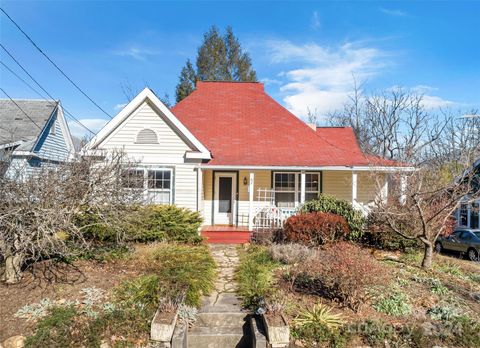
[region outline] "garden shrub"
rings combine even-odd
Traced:
[[[342,216],[347,222],[351,232],[348,237],[352,240],[355,240],[361,237],[365,221],[362,213],[354,209],[351,203],[345,200],[338,199],[333,196],[322,194],[316,199],[305,202],[300,211],[304,213],[313,212],[319,212],[330,213]]]
[[[138,307],[154,309],[158,306],[160,294],[161,295],[159,279],[157,275],[144,275],[133,279],[122,282],[114,291],[114,296],[116,301],[119,302],[128,307]]]
[[[172,205],[149,205],[137,208],[137,213],[134,217],[129,228],[128,237],[131,240],[144,242],[153,241],[174,241],[186,243],[197,243],[203,241],[198,232],[202,222],[202,218],[198,212],[194,212],[188,209],[179,207]]]
[[[460,317],[455,317],[449,322],[448,327],[453,327],[453,334],[448,337],[451,345],[453,346],[468,347],[480,347],[480,322],[471,319],[465,316],[458,316]]]
[[[317,325],[310,325],[298,326],[291,328],[291,335],[295,338],[301,340],[304,346],[309,347],[329,347],[336,348],[345,347],[349,339],[349,333],[343,330],[329,330],[325,325],[319,324]]]
[[[165,244],[157,247],[151,253],[148,266],[151,272],[158,276],[161,289],[169,289],[170,296],[185,294],[185,304],[192,306],[199,306],[201,295],[207,295],[213,289],[216,272],[216,264],[207,246],[201,245],[190,246],[178,244]]]
[[[86,208],[76,216],[76,225],[81,228],[85,237],[86,238],[95,242],[106,243],[116,243],[126,241],[146,242],[155,241],[174,241],[186,243],[198,243],[202,240],[198,232],[202,222],[202,218],[198,212],[194,212],[188,209],[177,207],[173,205],[139,205],[132,206],[130,211],[124,216],[119,224],[108,224],[105,217],[100,217],[96,212]]]
[[[315,250],[301,244],[289,243],[291,244],[273,244],[269,246],[268,250],[272,259],[278,262],[285,264],[297,264],[306,261],[307,259],[315,254]]]
[[[382,286],[388,285],[389,277],[387,271],[368,251],[348,242],[340,242],[334,244],[328,245],[322,250],[318,251],[316,256],[307,260],[306,262],[297,267],[296,274],[295,285],[301,289],[308,292],[339,300],[341,303],[355,311],[370,298],[370,290]]]
[[[72,306],[68,307],[54,307],[49,314],[38,322],[34,335],[26,338],[25,345],[27,347],[70,347],[74,346],[76,340],[73,339],[71,332],[72,323],[74,322],[75,317],[79,316],[79,312]]]
[[[115,302],[96,307],[93,315],[84,309],[76,308],[72,305],[64,307],[59,306],[51,308],[49,314],[39,321],[33,335],[28,337],[25,343],[26,347],[36,347],[40,348],[49,347],[99,347],[103,338],[108,341],[114,337],[122,337],[122,341],[115,342],[114,346],[146,346],[148,342],[148,335],[151,321],[154,315],[159,301],[158,280],[157,276],[142,276],[135,279],[124,282],[114,289]]]
[[[380,249],[394,251],[400,250],[405,252],[412,251],[422,248],[422,243],[417,239],[409,239],[385,228],[383,222],[377,221],[378,214],[370,213],[367,219],[365,231],[361,239],[363,243]]]
[[[106,223],[106,218],[102,218],[99,213],[87,207],[83,207],[83,209],[79,213],[75,215],[74,220],[76,226],[81,229],[83,236],[87,239],[91,241],[105,243],[114,243],[118,242],[123,234],[119,233],[118,225],[110,224]]]
[[[292,216],[285,221],[284,228],[284,237],[286,242],[295,243],[300,243],[313,246],[321,245],[335,241],[345,239],[350,231],[349,227],[345,219],[339,215],[330,213],[316,212],[311,212],[309,213],[304,213]]]
[[[409,299],[407,295],[401,292],[394,292],[381,297],[372,307],[379,312],[381,312],[393,316],[403,316],[411,314],[412,308],[409,303]]]
[[[403,326],[396,326],[382,321],[372,320],[368,320],[364,322],[358,322],[351,325],[348,330],[353,334],[360,336],[369,346],[376,347],[426,347],[433,346],[428,343],[430,339],[435,342],[435,338],[425,335],[423,328],[421,326],[408,324]]]
[[[257,246],[251,246],[247,251],[241,254],[240,263],[236,273],[239,288],[238,293],[243,297],[244,305],[247,307],[254,307],[272,291],[272,286],[274,282],[273,271],[277,264],[273,261],[265,247]]]

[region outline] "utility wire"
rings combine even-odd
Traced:
[[[4,45],[0,43],[0,46],[10,57],[30,78],[43,92],[47,94],[47,96],[52,99],[51,100],[55,101],[55,98],[36,80],[19,61],[6,49]],[[63,106],[62,107],[66,114],[78,124],[89,132],[95,135],[95,133],[85,126]],[[29,85],[27,82],[22,79],[20,80],[24,81],[27,85]],[[48,101],[45,97],[42,96],[42,98]],[[28,87],[32,88],[31,86]],[[36,93],[39,94],[39,92]]]
[[[16,77],[26,85],[39,96],[43,99],[47,100],[46,99],[43,95],[34,88],[26,81],[21,77],[14,71],[2,61],[0,59],[0,64],[5,68],[13,75]]]
[[[12,102],[16,105],[19,110],[21,110],[24,115],[32,122],[33,122],[36,127],[40,129],[38,130],[42,130],[42,127],[39,126],[24,110],[8,95],[2,87],[0,87],[0,89],[10,100]]]
[[[99,105],[76,84],[57,64],[39,47],[21,27],[13,20],[3,8],[0,9],[6,16],[17,28],[31,43],[57,70],[79,91],[99,109],[106,115],[112,120],[112,116],[108,113]]]

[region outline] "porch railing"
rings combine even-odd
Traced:
[[[275,203],[275,189],[259,188],[257,191],[257,208],[255,209],[253,223],[254,221],[254,230],[259,231],[270,230],[282,228],[285,221],[289,217],[293,215],[297,212],[298,208],[285,208],[277,207]]]

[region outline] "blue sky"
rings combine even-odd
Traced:
[[[388,1],[256,2],[176,2],[36,1],[4,1],[2,6],[56,63],[109,113],[115,115],[126,101],[121,84],[128,84],[138,91],[147,85],[160,95],[168,93],[172,99],[180,70],[187,58],[194,59],[203,34],[213,23],[221,29],[230,24],[244,47],[250,54],[259,79],[264,81],[268,93],[298,116],[304,116],[308,107],[322,115],[341,107],[353,89],[353,76],[368,90],[380,90],[397,86],[425,93],[425,106],[430,108],[443,107],[466,110],[480,107],[480,1]],[[1,13],[0,32],[1,41],[44,87],[90,128],[97,131],[107,118],[61,76],[33,47]],[[39,98],[36,94],[0,66],[0,85],[14,98]],[[28,79],[2,50],[0,59],[24,78]],[[78,135],[83,132],[72,124],[71,130]]]

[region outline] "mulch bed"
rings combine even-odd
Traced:
[[[0,342],[14,335],[22,335],[26,336],[32,333],[35,326],[35,322],[13,316],[23,306],[39,302],[45,298],[57,301],[62,300],[76,301],[82,298],[81,289],[93,287],[108,291],[123,280],[137,276],[142,272],[141,267],[137,267],[136,263],[126,259],[120,259],[106,262],[90,261],[82,260],[69,264],[48,261],[40,262],[25,272],[22,280],[16,285],[7,285],[0,283]]]

